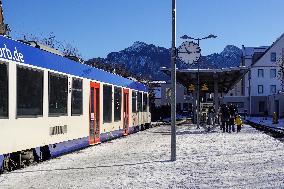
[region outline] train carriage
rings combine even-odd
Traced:
[[[130,134],[145,128],[150,125],[150,119],[148,94],[148,90],[146,86],[140,83],[80,63],[63,57],[57,54],[49,52],[40,48],[41,46],[37,44],[33,46],[1,36],[0,37],[0,168],[10,169],[14,164],[19,166],[26,161],[27,163],[34,160],[42,160],[88,146],[100,143],[115,138]]]

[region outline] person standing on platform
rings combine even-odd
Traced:
[[[241,126],[242,128],[243,123],[239,114],[238,116],[237,114],[236,118],[237,132],[240,132],[241,130]]]
[[[230,133],[232,129],[232,132],[235,132],[235,119],[237,114],[237,110],[236,106],[231,103],[229,106],[229,111],[230,115],[229,122],[229,131]]]
[[[228,127],[230,115],[229,113],[229,109],[226,104],[222,104],[221,107],[220,111],[221,115],[222,129],[224,133],[225,131],[228,132]]]
[[[214,115],[215,113],[213,105],[212,107],[211,105],[208,109],[208,122],[207,120],[208,124],[209,125],[213,125],[214,123]]]

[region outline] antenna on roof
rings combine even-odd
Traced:
[[[0,35],[9,35],[10,29],[7,23],[6,25],[4,22],[3,10],[2,5],[2,0],[0,0],[0,10],[1,8],[0,13]]]

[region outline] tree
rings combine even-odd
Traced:
[[[85,62],[85,64],[104,70],[108,72],[110,72],[127,78],[130,77],[136,78],[136,77],[132,75],[133,74],[128,71],[124,65],[117,63],[108,61],[102,58],[94,58]]]
[[[282,57],[278,59],[277,62],[278,65],[280,69],[279,68],[278,75],[278,79],[280,79],[282,87],[283,90],[284,82],[284,77],[283,79],[284,73],[284,61]]]
[[[61,52],[64,56],[74,56],[79,58],[82,59],[82,56],[78,49],[75,46],[68,42],[62,42],[56,39],[56,37],[53,32],[52,32],[47,35],[49,36],[36,36],[32,34],[24,34],[23,37],[24,41],[33,41],[47,46],[57,50]]]

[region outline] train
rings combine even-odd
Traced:
[[[86,65],[81,62],[65,57],[56,50],[34,42],[14,40],[5,36],[0,36],[0,172],[9,171],[26,166],[34,162],[44,161],[76,150],[141,131],[151,126],[151,114],[149,110],[149,94],[148,87],[142,83]]]

